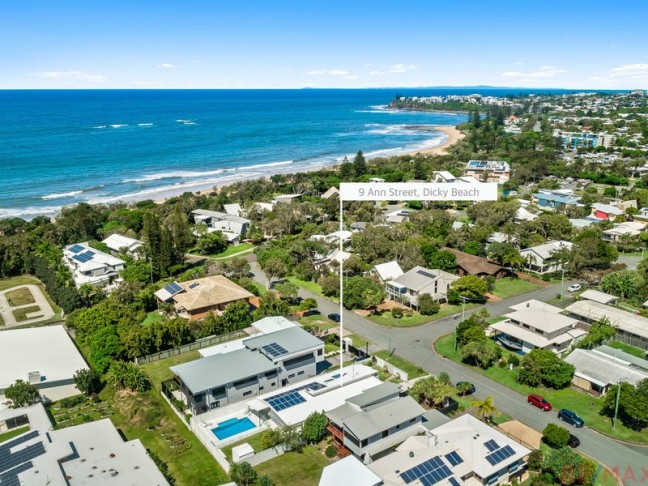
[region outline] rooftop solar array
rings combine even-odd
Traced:
[[[317,390],[325,388],[327,387],[320,383],[314,382],[316,383],[311,383],[292,390],[275,395],[267,399],[266,400],[275,411],[280,411],[297,405],[306,401],[299,392],[303,390]]]
[[[286,349],[280,345],[276,343],[271,343],[260,348],[268,355],[274,358],[281,356],[289,353]]]
[[[450,482],[452,486],[460,486],[460,483],[454,477],[450,477],[448,481]]]
[[[508,445],[491,453],[490,455],[486,456],[486,460],[493,466],[494,466],[515,454],[515,452],[513,448]]]
[[[73,256],[72,258],[81,263],[84,263],[93,259],[95,252],[88,250],[83,253],[79,253]]]
[[[27,471],[33,467],[33,463],[30,461],[22,464],[14,468],[7,472],[0,473],[0,484],[3,486],[23,486],[18,476],[20,474]]]
[[[429,272],[422,270],[417,270],[417,272],[416,273],[425,277],[432,279],[436,278],[436,276]]]
[[[76,254],[84,250],[86,248],[80,245],[76,244],[69,248],[69,251]]]
[[[445,458],[450,464],[453,467],[463,462],[463,460],[456,451],[452,451],[452,452],[446,455],[445,454]]]
[[[400,474],[400,477],[408,484],[418,480],[425,486],[430,486],[435,484],[452,475],[450,470],[443,462],[439,456],[435,456],[419,465],[407,470]]]
[[[179,283],[175,282],[175,281],[165,286],[164,288],[171,296],[175,295],[183,290],[183,287],[178,284]]]
[[[0,447],[0,472],[2,475],[1,485],[10,484],[17,478],[18,468],[25,470],[30,469],[32,460],[41,455],[45,454],[45,449],[42,442],[37,442],[19,450],[11,452],[11,450],[24,443],[35,438],[39,435],[38,431],[32,431],[13,440],[3,443]],[[25,466],[29,463],[29,467]]]
[[[484,443],[485,447],[487,448],[489,452],[492,452],[500,447],[497,443],[496,441],[491,439],[491,440],[488,441]]]

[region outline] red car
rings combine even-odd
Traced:
[[[552,407],[550,403],[543,398],[543,397],[536,394],[529,394],[528,397],[528,403],[537,407],[545,411],[551,411]]]

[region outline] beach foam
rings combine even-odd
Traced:
[[[73,191],[62,193],[54,193],[46,195],[40,197],[40,199],[46,200],[64,198],[69,197],[73,197],[79,195],[83,193],[83,191],[79,190],[77,191]]]

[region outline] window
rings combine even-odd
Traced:
[[[303,369],[302,371],[300,371],[296,374],[299,375],[303,375],[304,373]]]
[[[409,423],[414,423],[416,420],[416,418],[411,418],[413,419],[410,419]]]
[[[530,329],[530,326],[527,324],[524,324],[521,326],[527,329]]]
[[[273,382],[269,385],[273,387],[276,386],[276,382]]]
[[[260,391],[264,389],[264,386],[260,386],[259,389]]]
[[[320,349],[317,351],[317,355],[320,356],[324,355],[323,354],[323,350],[321,349]]]
[[[243,396],[248,396],[252,394],[252,390],[249,390],[245,392],[244,391]]]
[[[383,431],[381,435],[382,438],[384,438],[388,436],[388,434],[389,436],[388,431]]]
[[[294,372],[292,375],[291,373],[288,377],[290,380],[290,378],[294,378],[295,376]]]
[[[203,401],[205,396],[205,394],[203,393],[198,394],[194,395],[194,400],[199,403]]]

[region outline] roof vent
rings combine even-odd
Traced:
[[[110,469],[109,472],[112,477],[114,477],[118,475],[119,473],[118,471],[114,469]]]
[[[412,458],[413,458],[415,454],[413,453],[415,452],[411,451],[409,453],[409,457]]]
[[[530,306],[530,302],[527,302],[526,305],[527,308],[531,307]]]

